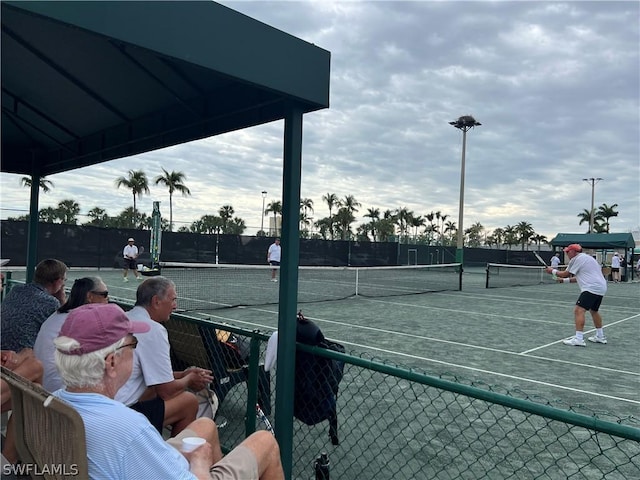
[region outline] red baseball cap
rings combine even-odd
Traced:
[[[143,322],[130,321],[123,310],[117,304],[86,304],[71,310],[60,329],[60,336],[66,336],[79,342],[80,346],[73,350],[61,352],[70,355],[82,355],[96,351],[114,344],[131,333],[144,333],[150,331],[150,326]]]
[[[565,253],[570,251],[581,252],[582,250],[582,248],[580,244],[571,244],[566,247],[563,250]]]

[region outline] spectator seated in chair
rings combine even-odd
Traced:
[[[66,389],[55,391],[55,395],[72,405],[82,417],[85,428],[89,478],[126,478],[223,479],[284,479],[277,442],[272,435],[264,431],[253,433],[223,459],[214,422],[206,418],[199,419],[186,426],[178,436],[165,442],[143,415],[114,400],[117,391],[125,384],[133,369],[134,353],[139,342],[133,334],[143,335],[150,332],[150,325],[145,322],[132,322],[117,305],[109,304],[92,304],[79,307],[71,312],[65,321],[56,340],[56,364],[66,385]],[[190,453],[178,451],[185,437],[200,437],[207,441]]]

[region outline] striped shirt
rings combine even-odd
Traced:
[[[85,427],[89,477],[96,480],[141,480],[158,479],[193,480],[197,478],[190,472],[187,460],[180,452],[165,442],[156,430],[143,415],[108,397],[95,393],[72,393],[65,390],[57,390],[54,395],[64,400],[75,408],[81,416]]]

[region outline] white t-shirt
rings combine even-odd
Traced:
[[[570,273],[576,276],[576,279],[581,291],[587,291],[597,295],[604,296],[607,290],[607,283],[602,273],[601,267],[594,258],[584,253],[579,253],[570,260],[567,269]]]
[[[614,255],[612,258],[611,263],[611,267],[614,268],[620,268],[620,258],[618,255]]]
[[[123,257],[126,258],[136,258],[138,254],[138,247],[134,245],[128,245],[128,244],[124,247],[123,252]]]
[[[148,386],[168,383],[174,380],[170,356],[170,347],[166,328],[159,323],[151,319],[146,309],[137,305],[125,314],[131,321],[140,321],[149,324],[151,328],[149,332],[136,334],[139,343],[134,351],[134,358],[131,376],[123,387],[117,393],[115,399],[129,406],[136,403],[145,391]]]
[[[560,265],[560,259],[559,257],[554,255],[551,259],[551,267],[555,267],[554,268]]]
[[[280,262],[281,260],[281,246],[274,243],[269,247],[268,252],[268,261],[275,261]]]

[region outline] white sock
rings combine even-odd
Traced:
[[[576,334],[575,335],[578,340],[583,340],[583,332],[581,331],[576,331]]]
[[[603,328],[596,328],[596,336],[600,338],[604,338],[604,333]]]

